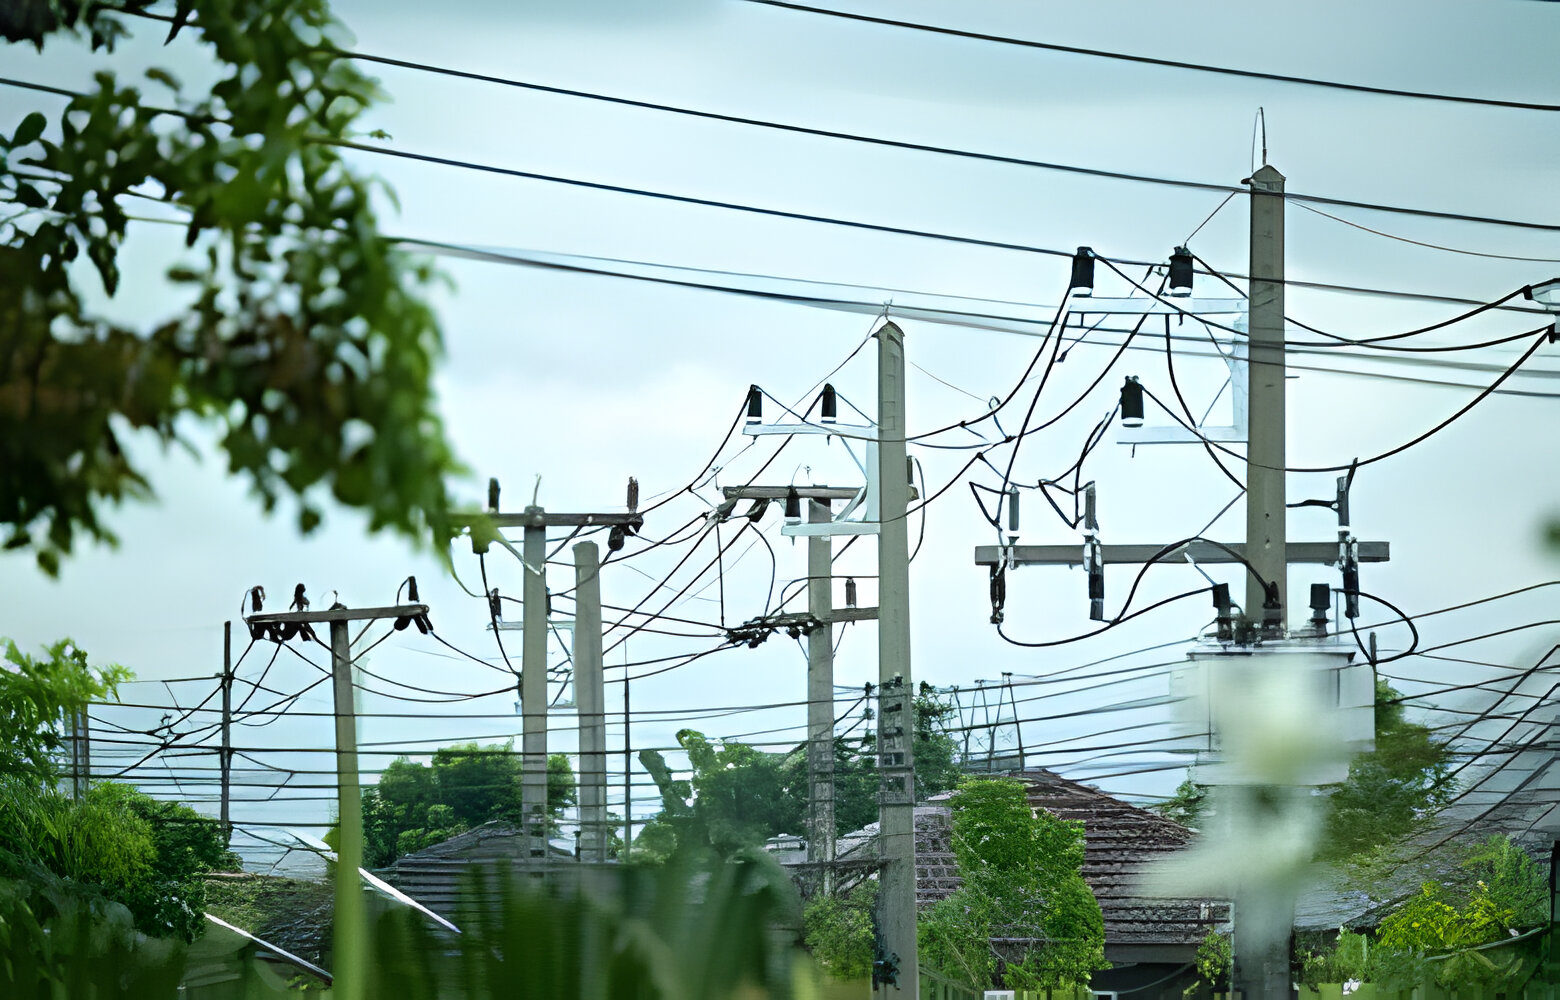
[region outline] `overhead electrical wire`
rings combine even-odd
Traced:
[[[1406,442],[1385,451],[1341,465],[1301,467],[1289,466],[1279,470],[1260,463],[1252,463],[1248,457],[1206,437],[1199,430],[1182,419],[1179,415],[1145,387],[1144,392],[1174,420],[1202,442],[1231,456],[1261,468],[1292,473],[1328,473],[1343,472],[1379,462],[1408,450],[1435,435],[1462,417],[1490,395],[1548,342],[1552,328],[1548,326],[1527,333],[1534,338],[1528,349],[1489,385],[1485,387],[1467,403],[1451,415]]]
[[[1094,58],[1313,87],[1428,101],[1546,112],[1560,112],[1560,104],[1455,95],[1376,86],[1144,56],[960,29],[803,4],[789,0],[746,0],[751,3],[846,20],[973,40]]]
[[[1496,299],[1481,304],[1454,317],[1408,331],[1365,338],[1349,338],[1318,329],[1286,315],[1284,321],[1327,338],[1329,342],[1281,340],[1283,347],[1321,348],[1365,347],[1375,350],[1411,353],[1448,353],[1497,346],[1523,339],[1528,333],[1522,332],[1476,343],[1425,347],[1401,346],[1381,346],[1386,342],[1417,336],[1460,323],[1523,296],[1532,286],[1527,286],[1510,291]],[[1107,266],[1136,290],[1142,292],[1185,318],[1192,318],[1208,327],[1212,327],[1241,336],[1249,336],[1246,331],[1215,322],[1192,312],[1174,298],[1163,296],[1162,291],[1151,291],[1109,260],[1101,256]],[[1244,298],[1250,297],[1224,275],[1210,269],[1212,273]],[[1208,267],[1205,262],[1193,255],[1194,259]]]

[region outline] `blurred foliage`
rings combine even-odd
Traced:
[[[363,789],[364,867],[383,868],[401,857],[441,842],[493,819],[519,824],[522,816],[522,760],[509,742],[484,746],[473,743],[452,745],[435,751],[430,764],[418,763],[404,757],[393,760],[375,785]],[[555,827],[565,809],[577,802],[575,777],[567,755],[555,754],[548,757],[547,804],[550,821]],[[334,828],[325,840],[336,843]]]
[[[1449,755],[1444,742],[1434,738],[1430,728],[1406,720],[1401,693],[1378,678],[1375,693],[1375,750],[1355,756],[1345,782],[1325,787],[1327,799],[1323,836],[1317,850],[1318,857],[1336,861],[1365,859],[1375,849],[1401,841],[1433,816],[1451,798]],[[1154,807],[1161,815],[1195,829],[1206,805],[1207,786],[1197,785],[1188,778],[1179,785],[1173,796]]]
[[[873,913],[876,904],[878,883],[869,879],[842,894],[818,894],[809,900],[803,911],[804,943],[816,962],[832,977],[844,980],[863,979],[871,975],[875,939]]]
[[[786,753],[769,753],[736,741],[714,742],[693,729],[678,732],[678,743],[689,756],[690,778],[678,780],[659,751],[643,751],[639,758],[659,787],[665,807],[636,836],[632,852],[639,860],[665,859],[686,837],[692,846],[710,846],[727,853],[744,846],[755,846],[778,834],[806,835],[809,789],[805,743]],[[878,820],[878,782],[875,733],[869,732],[858,738],[834,738],[834,802],[836,835],[856,831]],[[925,688],[915,700],[916,719],[913,751],[918,800],[954,788],[959,778],[956,743],[944,728],[953,708]],[[863,720],[873,718],[868,709]]]
[[[568,997],[583,1000],[715,1000],[728,997],[791,996],[796,952],[790,944],[796,920],[796,894],[783,870],[761,852],[743,852],[731,859],[704,852],[679,852],[659,866],[624,866],[593,870],[591,879],[576,882],[560,876],[543,881],[505,876],[490,880],[473,871],[466,902],[455,918],[463,933],[456,938],[442,934],[412,910],[393,910],[379,918],[373,932],[367,996],[394,996],[401,1000],[452,998]]]
[[[189,445],[187,415],[219,428],[228,470],[247,479],[268,511],[285,494],[298,498],[302,531],[321,522],[321,491],[368,514],[371,530],[391,527],[422,543],[450,534],[444,478],[458,470],[433,406],[432,371],[442,347],[432,310],[412,289],[434,277],[429,268],[392,248],[379,232],[368,181],[349,168],[337,145],[379,93],[374,83],[333,49],[345,36],[323,0],[180,0],[173,32],[191,35],[220,77],[208,91],[190,92],[164,68],[127,83],[108,71],[51,117],[33,111],[0,136],[0,335],[0,518],[6,548],[32,550],[41,568],[53,575],[80,535],[112,543],[102,505],[151,495],[151,486],[123,450],[127,431]],[[134,196],[175,204],[186,222],[185,254],[166,276],[189,294],[152,330],[129,329],[92,306],[94,282],[111,297],[122,290],[120,257],[130,233],[127,205]],[[81,0],[23,0],[3,5],[0,34],[13,43],[84,38],[106,50],[129,32],[122,8],[144,9],[146,0],[110,5]]]
[[[980,990],[993,986],[1017,990],[1064,989],[1087,984],[1094,970],[1105,968],[1103,921],[1099,905],[1080,874],[1085,852],[1082,824],[1059,819],[1044,810],[1032,811],[1023,782],[1012,779],[965,779],[952,800],[954,851],[963,885],[958,891],[921,912],[918,927],[922,961],[944,976]],[[1018,939],[995,947],[991,938]]]
[[[37,870],[24,880],[0,878],[0,995],[10,1000],[49,1000],[123,997],[145,1000],[176,997],[185,964],[182,941],[151,938],[135,930],[133,917],[123,905],[84,893],[59,877]]]
[[[783,871],[761,852],[743,852],[734,859],[681,851],[664,865],[592,869],[587,879],[566,868],[540,880],[514,872],[494,873],[473,869],[455,918],[463,933],[450,935],[410,908],[383,909],[371,923],[366,943],[370,958],[362,995],[410,1000],[477,1000],[481,998],[553,997],[589,1000],[708,1000],[810,997],[813,983],[794,945],[797,913],[796,893]],[[57,885],[34,889],[0,881],[0,965],[0,994],[8,999],[118,997],[146,1000],[179,997],[184,952],[176,942],[154,942],[134,932],[124,908],[100,901],[85,905],[68,891],[55,898]],[[275,996],[274,975],[243,953],[245,980],[221,996]]]

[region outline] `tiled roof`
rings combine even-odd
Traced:
[[[1169,899],[1141,896],[1139,886],[1142,868],[1149,862],[1187,847],[1193,836],[1192,831],[1164,817],[1046,770],[1029,770],[1012,775],[1028,785],[1030,804],[1062,819],[1079,821],[1084,825],[1085,855],[1082,873],[1102,908],[1108,944],[1196,945],[1211,928],[1229,919],[1227,902],[1202,899]]]
[[[1105,925],[1107,946],[1196,946],[1211,928],[1229,920],[1228,903],[1214,900],[1150,898],[1137,893],[1137,875],[1146,862],[1188,846],[1193,832],[1165,818],[1048,771],[1038,770],[1012,774],[1028,786],[1030,804],[1065,819],[1084,823],[1085,857],[1082,874],[1100,903]],[[944,795],[915,808],[917,904],[923,908],[954,893],[962,884],[952,847],[951,814]],[[838,856],[843,861],[876,853],[877,823],[839,839]]]

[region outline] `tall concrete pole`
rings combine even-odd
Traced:
[[[579,728],[581,844],[581,861],[606,862],[608,854],[606,741],[602,653],[602,631],[598,547],[594,542],[582,541],[573,547],[576,571],[576,603],[573,654],[574,676]]]
[[[1245,553],[1261,578],[1278,583],[1280,605],[1287,614],[1286,508],[1285,477],[1285,397],[1284,314],[1285,310],[1284,207],[1284,176],[1267,164],[1252,174],[1250,203],[1249,371],[1248,383],[1247,538]],[[1260,621],[1265,598],[1261,584],[1248,573],[1245,613]]]
[[[826,623],[808,635],[808,746],[809,798],[808,861],[823,865],[821,887],[825,893],[833,892],[833,869],[827,866],[835,860],[834,764],[833,715],[833,625],[829,622],[833,612],[832,561],[832,536],[813,536],[808,539],[809,614]],[[815,524],[831,520],[830,504],[809,499],[809,521]]]
[[[884,956],[897,963],[897,990],[875,984],[873,994],[903,1000],[917,1000],[919,984],[916,927],[913,754],[912,749],[913,711],[907,703],[913,691],[910,640],[907,508],[910,496],[907,469],[903,332],[895,324],[887,321],[878,330],[878,466],[872,487],[879,492],[879,690],[886,693],[897,689],[903,695],[900,739],[892,740],[885,720],[881,722],[879,739],[881,872],[878,902],[878,922]]]
[[[220,821],[226,836],[231,837],[232,828],[230,814],[231,790],[231,702],[233,675],[231,642],[232,632],[232,621],[224,621],[224,661],[221,688],[222,708],[220,762],[221,793],[220,798]]]
[[[335,885],[333,995],[343,1000],[360,1000],[364,995],[364,977],[367,967],[365,910],[358,874],[363,855],[363,829],[356,740],[352,663],[348,624],[345,619],[330,621],[338,793],[339,831]]]
[[[525,525],[522,550],[524,566],[521,698],[522,704],[522,811],[525,848],[528,858],[546,858],[547,756],[547,718],[546,657],[549,629],[545,572],[546,550],[546,527],[543,508],[529,505],[524,512],[533,519]]]
[[[1248,573],[1246,613],[1275,627],[1281,639],[1288,614],[1285,485],[1286,449],[1284,323],[1284,175],[1266,163],[1250,178],[1250,244],[1247,505],[1247,535],[1245,553],[1260,578],[1277,584],[1280,609],[1276,620],[1261,613],[1266,599],[1261,584]],[[1235,985],[1246,997],[1273,1000],[1291,997],[1290,945],[1294,897],[1237,891],[1233,948]],[[1231,807],[1251,817],[1261,834],[1266,818],[1280,815],[1269,803],[1281,795],[1293,795],[1293,790],[1240,785],[1230,789]]]

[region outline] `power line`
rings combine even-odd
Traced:
[[[752,3],[853,21],[933,33],[940,35],[1089,57],[1244,78],[1420,100],[1548,112],[1560,111],[1560,105],[1435,93],[1367,85],[1128,54],[952,28],[812,6],[785,0],[747,0]]]
[[[1451,415],[1404,443],[1380,453],[1342,465],[1311,467],[1287,467],[1281,471],[1293,473],[1319,473],[1346,472],[1352,469],[1379,462],[1408,450],[1438,433],[1455,422],[1492,394],[1546,343],[1551,333],[1551,328],[1547,326],[1527,333],[1534,338],[1529,347],[1489,385],[1485,387],[1467,403]],[[1182,419],[1179,415],[1145,387],[1143,391],[1150,398],[1174,420],[1203,443],[1252,465],[1248,458],[1218,442],[1213,441]],[[1270,468],[1259,464],[1260,468]]]

